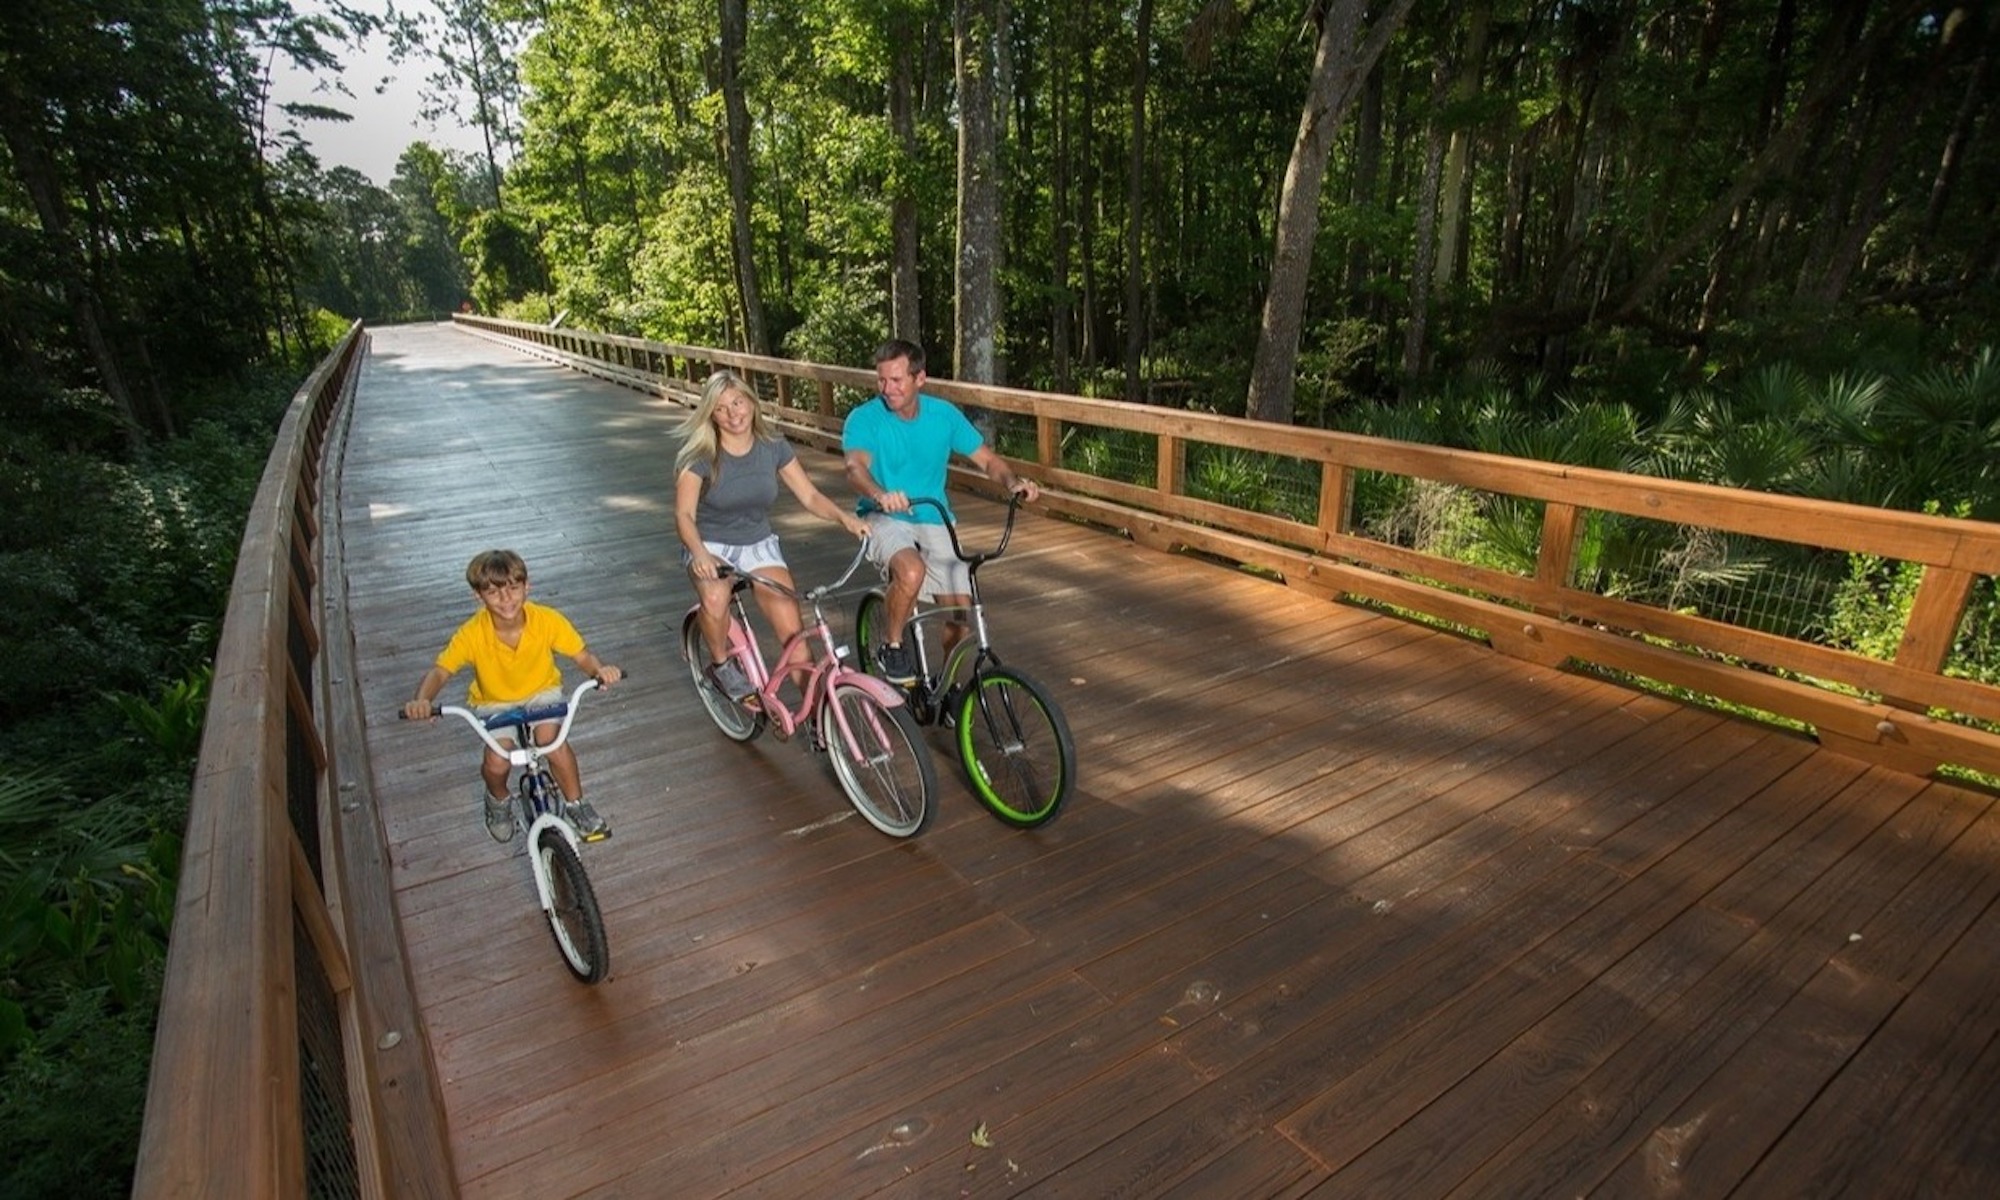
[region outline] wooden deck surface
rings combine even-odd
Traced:
[[[1024,519],[1013,550],[984,574],[999,647],[1054,690],[1078,739],[1081,787],[1064,817],[1040,832],[1011,832],[976,807],[939,740],[940,811],[927,833],[898,844],[852,815],[825,765],[797,742],[727,743],[701,712],[674,643],[691,592],[678,565],[669,480],[679,409],[449,329],[377,329],[336,486],[378,808],[393,847],[397,897],[440,1075],[461,1191],[472,1197],[1253,1197],[2000,1196],[2000,819],[1993,796],[1870,767],[1797,738],[1595,680],[1526,665],[1463,640],[1053,519]],[[617,833],[585,854],[610,930],[613,977],[593,989],[570,980],[534,907],[526,859],[488,839],[475,812],[475,745],[462,727],[402,725],[394,711],[472,602],[464,562],[494,544],[521,551],[537,598],[565,610],[597,651],[634,677],[583,712],[576,739],[590,795]],[[852,543],[784,501],[779,526],[802,581],[828,578]],[[822,488],[845,500],[831,456],[804,453]],[[995,527],[993,505],[960,503],[971,533]]]

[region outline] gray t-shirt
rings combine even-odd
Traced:
[[[788,440],[757,440],[746,454],[737,457],[721,451],[715,464],[698,458],[686,468],[705,481],[696,512],[696,523],[703,541],[731,545],[751,545],[774,535],[768,517],[778,493],[778,472],[796,459]]]

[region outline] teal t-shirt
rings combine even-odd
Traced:
[[[888,491],[900,491],[913,500],[924,498],[936,500],[950,511],[946,490],[947,467],[952,453],[970,457],[984,444],[980,433],[955,405],[941,398],[919,393],[916,415],[907,421],[892,413],[879,395],[850,411],[843,428],[843,449],[868,452],[875,481]],[[918,523],[942,523],[935,509],[920,507],[896,516]],[[857,511],[868,511],[873,507],[864,500]]]

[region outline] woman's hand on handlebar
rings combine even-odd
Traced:
[[[847,531],[862,540],[866,540],[871,533],[867,522],[858,516],[850,513],[841,513],[840,522]]]
[[[688,570],[696,579],[713,580],[720,578],[722,573],[722,563],[713,555],[704,549],[690,555]]]

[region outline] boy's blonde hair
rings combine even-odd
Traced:
[[[496,549],[483,552],[473,558],[466,569],[466,581],[477,594],[490,588],[516,582],[526,582],[527,572],[524,560],[513,550]]]

